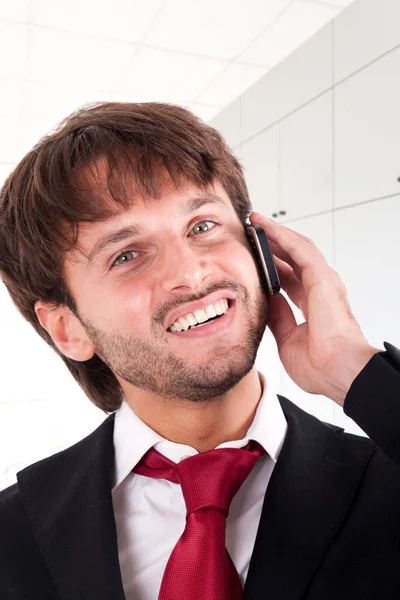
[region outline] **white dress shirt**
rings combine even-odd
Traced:
[[[115,464],[112,494],[117,532],[119,559],[126,600],[157,600],[164,570],[173,549],[184,530],[186,519],[186,508],[180,485],[166,480],[146,477],[131,471],[151,447],[176,463],[187,457],[198,454],[197,450],[190,446],[166,440],[141,420],[125,400],[116,412],[114,434]],[[287,423],[275,392],[267,384],[264,376],[258,371],[263,388],[263,392],[252,423],[243,439],[222,443],[217,448],[244,447],[250,439],[259,442],[267,453],[261,457],[233,499],[227,519],[226,536],[226,547],[236,568],[243,587],[246,578],[258,528],[265,492],[287,432]]]

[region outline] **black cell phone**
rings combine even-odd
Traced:
[[[255,257],[263,283],[268,295],[275,295],[279,293],[280,289],[280,282],[276,266],[265,230],[259,224],[249,224],[245,223],[245,230]]]

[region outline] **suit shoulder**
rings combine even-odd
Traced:
[[[21,502],[18,486],[17,484],[14,484],[0,491],[0,520],[3,521],[3,520],[11,517],[15,514],[20,511],[22,507]]]
[[[57,465],[63,465],[67,462],[76,462],[79,466],[83,457],[90,458],[89,454],[96,451],[97,446],[105,439],[112,439],[112,433],[114,425],[115,413],[111,413],[96,429],[83,438],[71,445],[59,451],[26,466],[17,473],[17,478],[20,482],[21,475],[24,479],[26,474],[41,472],[47,473],[47,469],[57,468]]]
[[[333,431],[343,438],[356,443],[366,444],[375,447],[375,446],[371,439],[366,436],[358,434],[355,434],[348,432],[342,427],[323,421],[322,423],[331,430]]]
[[[342,428],[328,423],[323,424],[333,430],[345,446],[353,448],[353,451],[357,454],[369,448],[371,451],[367,471],[370,475],[376,478],[376,481],[387,481],[400,492],[400,473],[399,464],[395,461],[387,454],[380,449],[370,438],[365,435],[360,435],[347,432]]]
[[[17,483],[0,492],[0,529],[1,533],[0,540],[0,555],[2,558],[4,552],[10,553],[12,547],[17,546],[22,547],[33,543],[33,534]]]
[[[17,483],[0,491],[0,529],[1,533],[0,540],[0,557],[4,563],[4,553],[9,554],[14,546],[25,544],[28,540],[32,540],[32,531],[24,507],[19,489]]]
[[[18,472],[17,477],[22,473],[36,470],[39,466],[52,464],[62,458],[73,457],[77,454],[80,458],[83,452],[90,446],[92,440],[98,441],[102,435],[107,435],[108,427],[113,427],[115,413],[111,413],[93,432],[72,445],[64,449],[28,465]],[[20,491],[18,483],[16,483],[0,491],[0,520],[2,521],[24,510]]]
[[[59,597],[48,571],[46,563],[37,544],[34,533],[25,510],[18,484],[14,484],[0,491],[0,598],[54,598]]]

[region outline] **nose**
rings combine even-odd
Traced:
[[[177,289],[186,288],[187,292],[192,292],[200,288],[204,288],[204,282],[211,274],[213,269],[211,260],[205,247],[193,247],[185,241],[181,239],[177,239],[173,241],[170,240],[164,247],[162,266],[160,272],[160,280],[163,287],[166,292],[171,292]]]

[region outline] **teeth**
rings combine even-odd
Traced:
[[[171,332],[176,332],[186,331],[191,326],[203,323],[209,319],[224,314],[228,309],[228,303],[226,299],[222,299],[214,304],[208,306],[203,310],[196,311],[178,319],[169,329]]]
[[[189,313],[186,317],[186,321],[188,322],[189,326],[193,326],[197,324],[197,323],[196,319],[192,313]]]
[[[186,331],[189,327],[189,325],[185,318],[180,318],[179,317],[178,322],[181,326],[182,330]]]
[[[223,314],[225,311],[225,306],[224,301],[219,301],[214,305],[215,307],[218,315],[219,315]]]
[[[200,311],[196,311],[193,313],[195,318],[197,321],[197,323],[202,323],[208,320],[209,318],[205,310],[198,310]]]
[[[216,316],[217,316],[217,312],[214,306],[213,305],[209,305],[211,306],[206,307],[205,311],[207,315],[208,318],[212,318]]]

